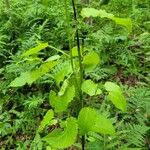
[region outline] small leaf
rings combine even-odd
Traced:
[[[60,58],[60,56],[59,55],[55,55],[50,57],[44,62],[48,62],[56,60]]]
[[[64,95],[65,92],[68,86],[68,79],[67,79],[65,80],[64,80],[63,84],[58,94],[60,96]]]
[[[68,86],[66,89],[64,94],[60,96],[59,95],[55,95],[57,94],[53,91],[50,92],[49,97],[50,103],[52,107],[54,107],[56,112],[62,112],[66,110],[68,106],[68,105],[73,99],[75,95],[75,87],[73,86]]]
[[[72,118],[68,118],[66,122],[66,126],[62,132],[60,129],[56,129],[43,138],[43,141],[48,142],[46,143],[50,145],[54,148],[63,149],[61,148],[66,148],[72,145],[76,140],[78,130],[77,127],[77,123],[75,118],[71,117]]]
[[[115,132],[115,130],[110,120],[106,118],[100,114],[97,113],[96,110],[88,107],[84,107],[86,108],[82,108],[79,114],[78,119],[78,124],[81,134],[82,135],[86,134],[90,131],[91,131],[104,134],[114,134]]]
[[[46,48],[47,46],[48,48],[48,43],[41,43],[35,47],[28,50],[21,55],[23,56],[27,56],[31,55],[36,54],[40,51]]]
[[[74,57],[78,56],[78,52],[77,47],[78,46],[72,48],[72,56]]]
[[[94,52],[92,52],[88,53],[88,54],[84,56],[83,60],[83,64],[85,68],[85,72],[86,70],[88,72],[93,70],[97,65],[100,61],[98,54]]]
[[[106,82],[104,86],[105,88],[109,93],[108,98],[109,96],[109,98],[116,107],[117,108],[123,111],[126,111],[126,100],[124,96],[120,87],[114,83],[110,82]]]
[[[54,113],[53,110],[48,110],[46,114],[41,122],[41,123],[38,130],[40,132],[43,130],[46,125],[51,125],[53,117],[54,117]]]
[[[102,93],[102,91],[98,88],[98,84],[95,83],[91,80],[85,80],[82,85],[82,91],[86,93],[91,96],[98,95]]]

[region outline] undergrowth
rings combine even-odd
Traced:
[[[39,135],[37,131],[47,111],[53,108],[49,101],[49,91],[59,91],[65,79],[69,78],[74,85],[74,81],[68,67],[70,60],[66,59],[69,54],[69,48],[67,30],[67,26],[65,20],[64,1],[40,0],[34,1],[8,0],[10,4],[9,8],[4,1],[0,1],[0,83],[0,148],[3,150],[15,149],[13,150],[24,150],[29,149],[34,150],[51,149],[45,142],[41,141],[41,137],[47,134],[55,129],[60,128],[60,119],[65,120],[69,114],[77,115],[76,109],[80,106],[74,102],[69,105],[68,111],[61,114],[55,114],[58,122],[54,125],[49,126]],[[150,23],[149,8],[150,4],[149,0],[142,1],[138,0],[127,0],[123,1],[115,0],[110,0],[106,5],[98,0],[94,0],[86,5],[77,0],[79,22],[76,27],[79,29],[80,42],[84,44],[85,50],[85,56],[89,50],[94,51],[100,57],[100,62],[91,72],[85,71],[84,75],[85,80],[92,80],[103,89],[103,84],[107,81],[116,82],[123,90],[127,103],[127,111],[123,113],[122,111],[116,108],[109,102],[109,98],[105,96],[107,92],[99,95],[89,97],[86,95],[82,96],[86,100],[86,104],[97,109],[99,113],[110,119],[116,129],[115,135],[100,134],[92,131],[86,134],[85,147],[86,150],[128,150],[132,149],[139,150],[148,150],[150,147],[150,91],[150,77],[149,73],[150,61]],[[90,20],[83,19],[80,14],[81,10],[86,6],[106,10],[107,12],[123,18],[129,17],[132,19],[133,29],[130,35],[125,28],[117,25],[113,22],[103,18],[93,18]],[[61,55],[61,59],[58,65],[31,84],[24,83],[24,76],[21,80],[22,86],[14,88],[9,86],[12,81],[23,73],[27,72],[31,72],[41,67],[44,62],[53,55],[57,57]],[[22,59],[22,55],[29,49],[36,46],[40,43],[45,43],[48,42],[48,47],[41,51],[36,55]],[[72,45],[76,50],[76,38],[75,36],[76,24],[73,18],[73,12],[70,0],[67,7],[70,14],[70,24],[73,24],[73,29],[71,33],[71,39]],[[78,138],[77,142],[67,149],[81,149],[80,138]],[[62,123],[63,128],[65,123]]]

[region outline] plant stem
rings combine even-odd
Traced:
[[[74,17],[76,29],[76,40],[77,44],[78,56],[80,71],[80,88],[79,86],[80,90],[79,88],[80,94],[80,100],[82,104],[81,105],[81,109],[84,105],[84,104],[82,92],[81,87],[83,79],[83,70],[82,61],[82,57],[80,45],[79,34],[78,26],[77,25],[77,20],[78,22],[77,18],[76,7],[75,2],[76,1],[72,0],[73,11],[74,13]],[[81,142],[82,146],[82,150],[85,150],[85,136],[82,136]]]
[[[81,88],[83,77],[83,69],[82,62],[82,58],[81,54],[82,56],[81,52],[80,43],[79,37],[79,33],[77,25],[77,16],[75,4],[74,0],[72,0],[72,4],[74,13],[74,16],[76,28],[76,40],[77,44],[78,56],[80,71],[80,99],[82,102],[82,107],[83,107],[82,92]]]

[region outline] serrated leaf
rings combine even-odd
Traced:
[[[65,63],[61,65],[63,66],[59,69],[58,70],[54,75],[54,77],[56,81],[57,85],[59,85],[61,81],[63,81],[65,77],[69,75],[71,72],[72,74],[72,69],[70,63],[71,62],[65,62]]]
[[[106,82],[104,86],[105,88],[109,93],[108,98],[109,96],[109,98],[116,107],[117,108],[123,111],[126,111],[126,100],[124,96],[120,87],[114,83],[110,82]]]
[[[85,71],[89,72],[90,71],[91,71],[97,66],[100,61],[98,54],[94,52],[92,52],[88,53],[88,54],[84,56],[83,60],[83,64],[85,68]]]
[[[41,43],[35,47],[28,50],[22,54],[23,57],[31,55],[36,54],[40,51],[46,48],[47,46],[48,48],[48,43]]]
[[[106,118],[102,115],[97,113],[96,110],[89,107],[84,107],[86,108],[82,108],[79,114],[78,119],[78,124],[80,131],[81,135],[87,134],[90,130],[91,131],[104,134],[114,134],[115,132],[115,130],[110,120]]]
[[[10,84],[9,87],[19,87],[25,85],[26,83],[31,84],[39,78],[46,74],[47,72],[57,64],[57,61],[51,61],[53,62],[48,62],[43,64],[37,69],[33,70],[35,71],[30,71],[22,73],[19,77],[15,78]]]
[[[54,119],[54,114],[53,110],[48,110],[46,114],[41,122],[41,123],[38,130],[40,132],[43,130],[46,125],[51,125],[52,121],[53,117]]]
[[[99,10],[92,8],[83,8],[81,12],[81,15],[83,18],[88,17],[96,17],[107,18],[112,20],[116,22],[115,23],[123,26],[127,28],[130,33],[132,30],[132,22],[130,18],[119,18],[114,16],[113,14],[109,13],[108,13],[104,10]]]
[[[49,95],[50,105],[55,108],[55,112],[62,112],[66,110],[68,106],[68,105],[73,99],[75,95],[75,88],[74,86],[70,86],[69,88],[69,85],[65,91],[65,93],[61,96],[57,95],[54,91],[51,91]]]
[[[86,93],[91,96],[98,95],[102,93],[102,91],[98,88],[98,84],[95,83],[91,80],[85,80],[82,84],[82,91]]]
[[[66,122],[66,126],[63,131],[59,129],[56,129],[43,138],[43,141],[47,142],[50,145],[55,148],[66,148],[72,145],[76,140],[78,130],[77,123],[75,118],[71,117],[72,118],[68,118]]]

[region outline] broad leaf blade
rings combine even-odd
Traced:
[[[82,62],[85,68],[85,71],[89,72],[93,70],[98,64],[100,61],[100,59],[97,53],[93,52],[92,52],[88,53],[88,54],[84,56],[83,61],[84,62]]]
[[[43,64],[37,69],[33,71],[30,71],[22,73],[20,76],[16,78],[10,83],[9,87],[19,87],[25,85],[26,83],[31,84],[39,78],[46,74],[47,72],[57,64],[57,61],[51,61],[53,62],[48,62]]]
[[[40,132],[43,130],[46,125],[50,125],[52,120],[54,116],[54,114],[53,110],[48,110],[46,114],[41,122],[41,123],[38,130]]]
[[[53,91],[51,91],[49,95],[50,105],[55,108],[55,111],[58,112],[62,112],[66,110],[69,104],[73,99],[75,95],[75,88],[72,84],[72,86],[68,87],[70,86],[67,87],[63,95],[59,96],[60,95],[55,95],[57,94]]]
[[[86,93],[91,96],[98,95],[102,93],[102,91],[98,88],[98,84],[95,83],[91,80],[85,80],[82,85],[82,91]]]
[[[58,129],[56,129],[43,138],[43,141],[47,142],[50,145],[55,148],[66,148],[72,145],[76,140],[78,129],[76,119],[71,117],[72,118],[68,118],[66,124],[66,128],[65,126],[64,131],[62,131]]]
[[[21,55],[25,57],[26,56],[27,56],[31,55],[36,54],[40,51],[46,48],[47,46],[48,48],[48,43],[41,43],[35,47],[28,50]]]
[[[101,115],[96,112],[97,111],[93,109],[88,107],[84,107],[86,108],[82,108],[79,114],[78,119],[78,124],[80,131],[82,135],[86,134],[90,131],[91,131],[104,134],[114,134],[115,132],[115,130],[110,120]]]
[[[123,111],[126,111],[126,100],[124,96],[120,87],[114,83],[110,82],[106,82],[104,86],[105,88],[109,93],[108,98],[109,96],[109,98],[116,107],[117,108]]]
[[[115,23],[123,26],[127,28],[130,33],[132,30],[132,22],[130,18],[120,18],[116,17],[112,14],[111,13],[107,13],[106,11],[101,9],[99,10],[92,8],[83,8],[81,12],[81,15],[83,18],[88,17],[96,17],[107,18],[112,20],[116,22]]]
[[[132,30],[132,22],[130,18],[123,18],[113,17],[111,18],[114,22],[115,20],[115,23],[123,26],[127,28],[130,33]]]
[[[110,13],[108,13],[104,10],[99,10],[92,8],[83,8],[81,12],[81,15],[83,18],[88,17],[98,17],[105,18],[103,17],[110,18],[114,16],[114,15]]]

